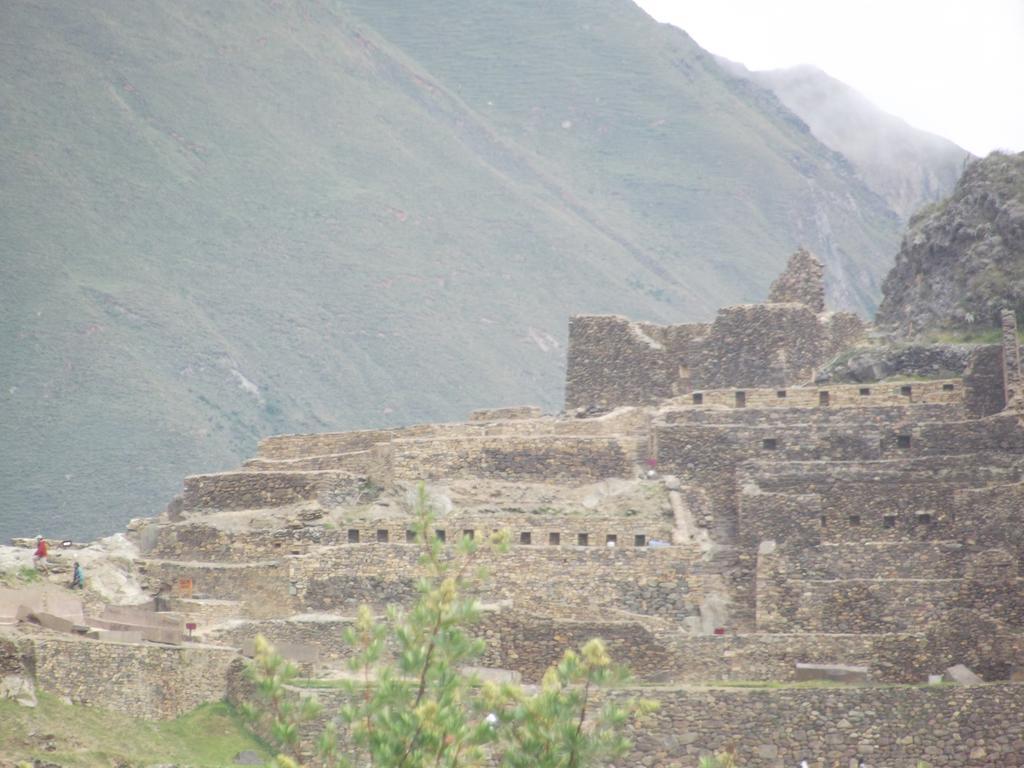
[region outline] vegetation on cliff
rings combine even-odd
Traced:
[[[942,334],[974,338],[999,325],[999,311],[1004,308],[1014,309],[1020,317],[1024,314],[1024,153],[1013,155],[998,152],[969,164],[951,196],[919,212],[910,222],[894,266],[883,284],[884,297],[875,320],[907,337]]]

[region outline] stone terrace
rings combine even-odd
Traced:
[[[794,681],[798,664],[863,666],[874,682],[917,683],[962,662],[990,681],[1006,681],[1024,666],[1024,433],[1016,407],[1019,355],[978,352],[962,378],[816,386],[813,370],[861,331],[857,322],[793,301],[816,301],[819,292],[800,270],[818,273],[805,253],[762,308],[728,308],[711,324],[659,328],[607,318],[574,320],[565,415],[550,416],[528,406],[477,411],[464,423],[266,438],[253,458],[235,471],[190,477],[164,516],[133,528],[142,555],[134,566],[161,607],[196,625],[195,657],[219,680],[227,674],[224,654],[247,645],[259,632],[302,655],[314,675],[336,675],[348,653],[339,638],[359,606],[407,605],[415,599],[419,549],[410,532],[409,494],[423,481],[440,511],[432,534],[446,542],[510,530],[511,552],[484,560],[491,577],[477,595],[486,609],[478,631],[489,643],[484,662],[536,681],[566,646],[600,635],[643,684],[671,685],[733,681]],[[683,693],[669,688],[661,725],[638,735],[645,766],[679,765],[678,755],[717,745],[715,726],[693,709],[752,702],[751,718],[722,714],[752,765],[777,766],[816,741],[794,712],[818,702],[850,716],[824,715],[832,757],[849,757],[884,731],[882,719],[865,709],[870,693]],[[906,721],[879,753],[898,760],[909,754],[954,766],[965,751],[972,765],[1024,764],[1024,753],[1011,738],[952,748],[910,712],[912,700],[931,712],[946,713],[967,694],[893,688],[880,693]],[[146,697],[137,690],[120,704],[111,686],[98,686],[105,704],[128,710]],[[1005,684],[1008,718],[1020,725],[1022,687]],[[175,676],[184,657],[150,651],[153,666]],[[97,675],[124,661],[119,650],[95,654]],[[770,703],[776,705],[792,739],[771,734]],[[142,707],[162,717],[176,709],[158,696]],[[696,724],[676,737],[658,729],[685,719]],[[76,639],[67,652],[84,660],[90,641]],[[48,671],[62,644],[40,646]],[[751,357],[764,321],[771,341]],[[47,672],[43,683],[66,695],[68,689]],[[787,345],[804,344],[795,357]]]

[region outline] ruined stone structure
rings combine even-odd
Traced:
[[[858,320],[821,314],[819,268],[812,256],[799,252],[772,290],[773,304],[723,309],[713,324],[659,328],[618,318],[573,318],[565,416],[547,416],[527,407],[478,411],[465,423],[266,438],[253,458],[233,472],[186,477],[182,494],[164,517],[133,526],[141,554],[133,566],[170,617],[197,624],[196,641],[167,645],[114,643],[34,629],[26,639],[40,686],[75,700],[164,718],[223,695],[239,681],[235,652],[261,633],[286,648],[306,648],[310,674],[332,674],[350,654],[340,637],[361,603],[378,609],[415,600],[418,556],[404,499],[423,480],[443,511],[432,534],[449,542],[506,528],[512,533],[512,551],[484,562],[493,576],[478,596],[486,609],[478,631],[488,642],[483,662],[535,682],[566,647],[600,635],[642,685],[793,681],[821,666],[861,666],[870,683],[917,684],[963,663],[988,681],[981,687],[722,690],[657,688],[663,710],[637,733],[638,752],[627,765],[692,766],[701,753],[733,745],[744,767],[779,768],[812,754],[831,766],[867,754],[869,765],[1024,766],[1024,665],[1024,431],[1014,404],[1020,401],[1020,360],[1012,316],[1005,317],[1004,345],[971,355],[963,377],[812,386],[815,369],[862,331]],[[202,685],[184,686],[182,674],[201,674]],[[62,675],[62,658],[78,671]]]
[[[863,335],[863,324],[855,314],[825,312],[821,262],[802,248],[793,255],[784,274],[773,284],[768,303],[723,307],[713,322],[667,326],[632,321],[618,316],[575,316],[570,320],[566,400],[566,409],[606,410],[623,405],[654,405],[662,400],[702,389],[786,387],[810,383],[816,370]]]
[[[791,257],[784,272],[772,284],[769,291],[768,303],[796,303],[805,305],[815,313],[820,314],[825,312],[824,267],[816,257],[804,248],[800,248]]]

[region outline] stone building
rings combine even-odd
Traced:
[[[810,252],[800,249],[790,259],[786,270],[772,285],[768,303],[721,308],[713,322],[666,326],[633,321],[619,316],[575,316],[570,320],[566,396],[566,409],[606,410],[621,405],[649,405],[696,390],[732,387],[785,387],[811,383],[816,370],[863,335],[864,325],[854,313],[828,313],[824,306],[823,266]]]
[[[813,371],[863,330],[856,319],[820,311],[820,264],[798,251],[766,304],[723,309],[710,325],[656,327],[615,318],[573,318],[565,415],[551,416],[529,407],[481,410],[462,423],[265,438],[254,457],[234,471],[190,477],[167,515],[132,527],[140,552],[133,570],[202,641],[173,647],[108,643],[57,634],[28,636],[39,685],[77,700],[163,718],[224,694],[237,673],[234,655],[260,633],[303,657],[313,675],[332,673],[351,653],[341,637],[360,604],[378,609],[415,600],[419,557],[404,499],[423,481],[442,510],[432,534],[447,542],[504,528],[512,532],[512,552],[486,559],[492,578],[478,594],[486,610],[477,631],[488,643],[482,663],[536,682],[566,648],[598,635],[664,705],[657,717],[634,734],[638,751],[628,766],[692,766],[699,755],[733,745],[744,767],[780,768],[812,754],[831,767],[868,753],[869,765],[1024,766],[1024,685],[1013,681],[1024,668],[1024,434],[1016,408],[1021,372],[1014,317],[1006,315],[1003,344],[972,351],[960,377],[812,385]],[[918,686],[957,664],[965,664],[987,682],[976,688]],[[788,688],[786,682],[836,674],[890,687]],[[784,684],[759,690],[719,689],[734,681]],[[202,671],[203,685],[186,686],[188,669]],[[126,668],[134,671],[132,687],[115,684]]]

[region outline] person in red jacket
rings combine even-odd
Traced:
[[[46,540],[41,536],[36,536],[37,547],[33,556],[33,564],[36,570],[48,571],[47,557],[48,555],[48,546]]]

